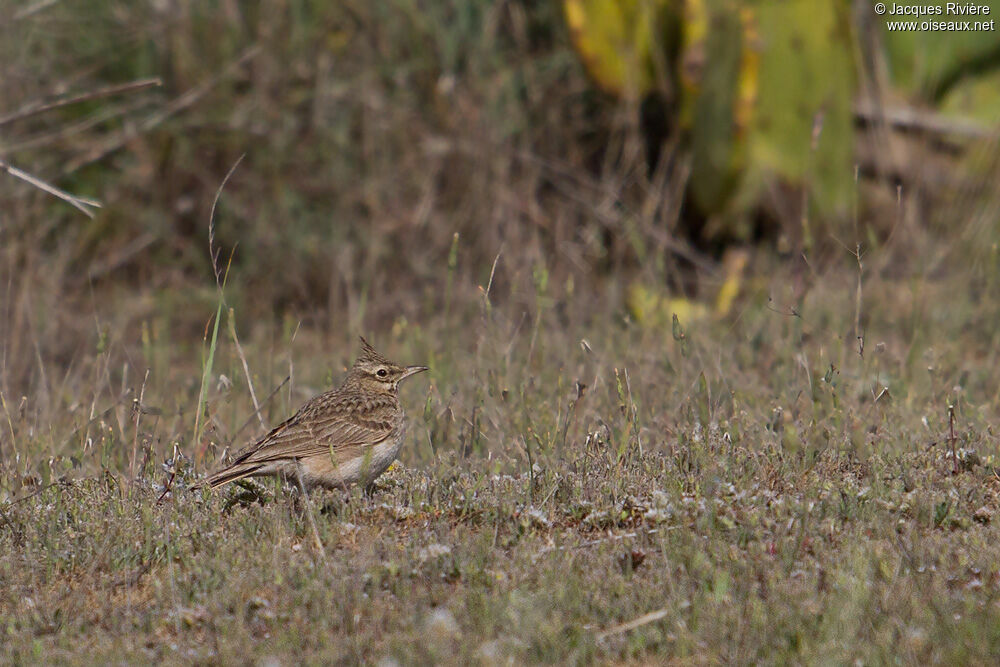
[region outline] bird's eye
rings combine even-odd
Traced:
[[[387,372],[386,369],[382,368],[377,371],[376,375],[383,378],[387,376]]]

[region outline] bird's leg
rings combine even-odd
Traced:
[[[307,493],[305,487],[301,469],[297,468],[294,473],[286,473],[283,477],[283,481],[289,485],[285,488],[292,498],[294,512],[298,515],[305,513],[305,501]]]
[[[296,470],[296,478],[302,495],[302,499],[304,503],[306,516],[312,531],[314,544],[321,559],[325,559],[325,550],[319,535],[318,530],[313,517],[311,502],[307,494],[302,475],[302,469],[299,465]]]
[[[326,495],[320,510],[320,513],[325,515],[330,514],[338,516],[348,500],[343,494],[339,493],[337,489],[333,489],[330,493]]]

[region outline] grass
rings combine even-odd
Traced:
[[[15,100],[0,117],[39,101],[127,84],[136,89],[4,123],[4,160],[64,191],[103,202],[92,223],[63,202],[7,177],[0,182],[0,662],[342,663],[989,663],[1000,648],[997,434],[1000,316],[995,194],[972,184],[953,191],[859,179],[852,220],[833,223],[798,214],[801,193],[773,189],[768,207],[790,213],[742,256],[684,235],[685,156],[675,141],[661,169],[647,173],[639,113],[595,94],[568,45],[556,3],[313,2],[144,5],[96,2],[39,4],[27,18],[0,22],[0,100]],[[297,494],[276,484],[191,494],[186,487],[314,394],[338,382],[357,351],[359,332],[396,361],[431,366],[401,391],[412,424],[400,459],[371,492]],[[806,219],[812,246],[797,242]],[[205,221],[215,222],[206,254]]]
[[[307,505],[275,485],[257,499],[238,489],[190,495],[182,488],[213,466],[213,458],[192,462],[199,446],[216,453],[253,412],[235,345],[219,337],[202,444],[184,440],[199,390],[190,353],[166,344],[165,377],[148,376],[138,429],[118,388],[141,379],[126,359],[140,359],[141,338],[124,331],[77,370],[44,413],[28,399],[20,410],[7,398],[0,531],[0,626],[3,661],[240,661],[247,659],[366,662],[532,662],[672,659],[697,662],[985,662],[998,648],[997,495],[995,353],[987,319],[965,326],[972,304],[956,289],[929,283],[919,289],[941,295],[936,308],[915,308],[909,285],[868,279],[863,304],[868,343],[863,358],[851,336],[857,298],[847,262],[807,294],[798,317],[775,311],[788,291],[782,276],[747,284],[736,315],[688,324],[680,342],[669,328],[645,329],[571,305],[566,326],[549,310],[535,332],[498,303],[456,302],[451,323],[428,316],[375,338],[394,358],[433,365],[430,381],[415,380],[401,392],[413,422],[401,463],[380,479],[373,494],[314,494]],[[261,386],[278,386],[285,368],[265,361],[286,354],[297,361],[295,387],[265,405],[272,423],[331,378],[324,334],[302,330],[284,350],[268,349],[272,335],[257,333],[244,346],[251,371]],[[147,455],[135,480],[128,479],[128,454],[135,439]],[[172,495],[156,503],[170,470],[176,472]],[[104,368],[109,383],[86,389],[86,379]],[[911,339],[934,323],[938,332],[922,344]],[[345,340],[335,356],[346,362],[354,350]],[[948,404],[956,406],[954,435],[948,429]]]

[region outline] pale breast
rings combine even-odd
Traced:
[[[303,480],[309,486],[324,486],[330,488],[345,488],[360,482],[368,484],[384,472],[397,457],[403,443],[405,431],[405,422],[401,421],[400,425],[394,429],[390,435],[382,441],[374,445],[358,448],[361,454],[339,461],[337,465],[330,456],[315,457],[314,459],[300,461]]]

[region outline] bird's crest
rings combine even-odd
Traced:
[[[359,336],[362,346],[362,351],[358,358],[357,362],[367,362],[381,364],[391,365],[391,362],[376,351],[373,347],[363,336]]]

